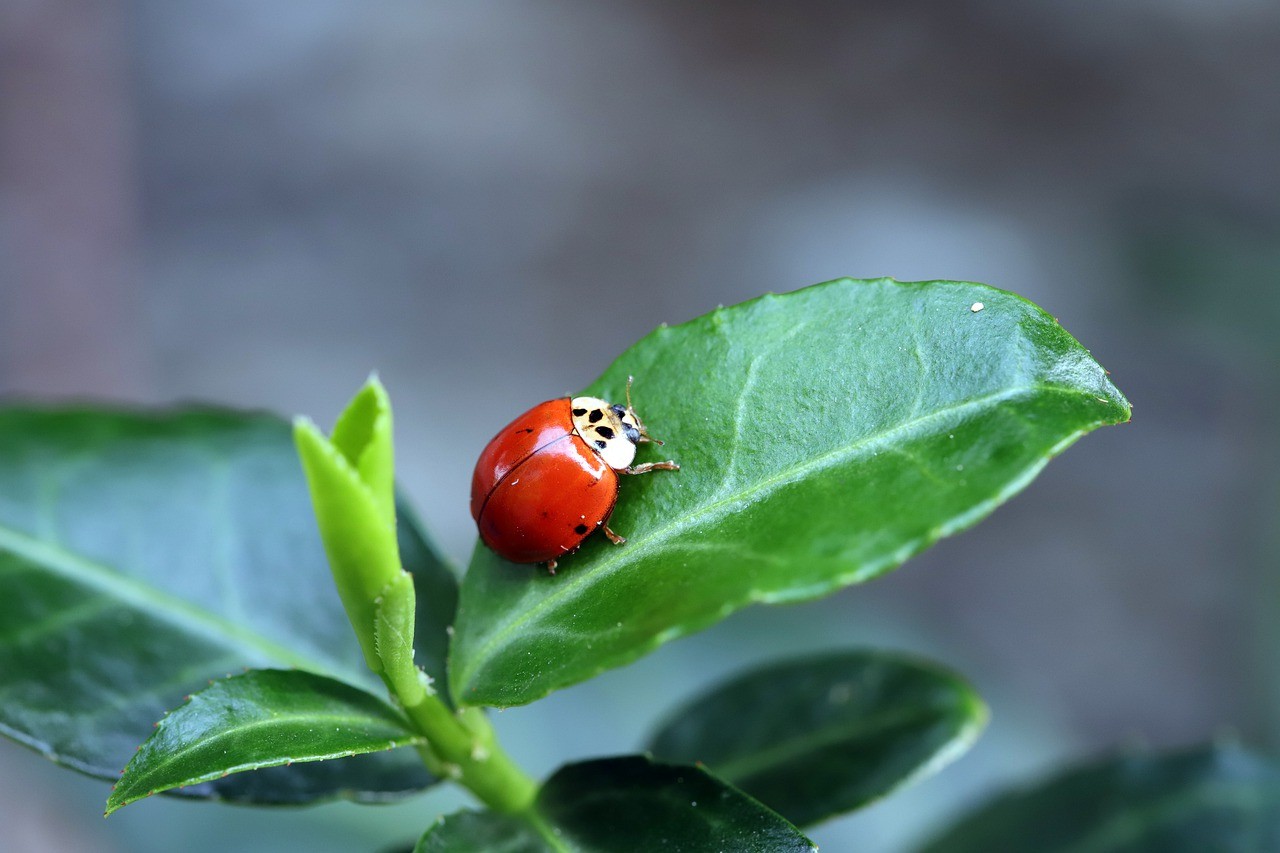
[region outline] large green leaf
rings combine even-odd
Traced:
[[[301,671],[253,670],[215,682],[165,717],[129,763],[107,801],[107,814],[151,794],[219,779],[234,773],[306,762],[322,761],[425,743],[398,711],[377,697],[339,681]]]
[[[641,756],[591,760],[563,767],[546,782],[527,821],[492,813],[462,813],[445,819],[426,832],[417,849],[418,853],[458,853],[482,850],[509,853],[631,853],[635,851],[733,851],[737,853],[805,853],[818,849],[785,819],[698,767],[657,763]]]
[[[113,780],[165,711],[212,680],[249,667],[301,668],[376,690],[381,686],[365,666],[333,586],[288,424],[272,416],[203,409],[148,413],[91,409],[36,410],[0,409],[0,732],[84,773]],[[410,750],[238,775],[182,790],[182,794],[264,802],[300,802],[340,794],[371,800],[416,790],[432,781]],[[401,516],[399,537],[406,564],[416,575],[420,593],[438,597],[419,609],[419,659],[437,678],[442,674],[446,613],[452,611],[453,578],[409,516]]]
[[[1044,853],[1205,853],[1245,853],[1280,850],[1280,765],[1233,745],[1201,747],[1169,754],[1132,754],[1111,758],[1069,772],[1029,789],[1004,794],[965,818],[922,849],[922,853],[988,853],[995,850],[1035,850]]]
[[[650,750],[659,760],[706,765],[713,773],[763,802],[800,827],[860,807],[944,765],[968,748],[986,721],[986,706],[960,677],[934,666],[905,656],[878,652],[843,652],[779,663],[746,673],[677,709],[651,741]]]
[[[587,392],[613,400],[621,399],[628,374],[635,374],[634,404],[682,471],[625,478],[611,526],[629,539],[622,547],[595,536],[553,576],[538,568],[510,564],[479,545],[464,580],[450,670],[455,700],[471,704],[518,705],[632,660],[671,639],[708,626],[747,603],[804,600],[883,574],[943,536],[970,526],[1028,483],[1048,460],[1090,429],[1128,419],[1131,408],[1091,356],[1052,318],[1022,298],[975,283],[840,280],[781,296],[772,295],[715,312],[678,327],[658,329],[627,350]],[[640,459],[661,458],[646,449]]]
[[[413,853],[512,853],[549,853],[566,848],[550,846],[555,840],[546,838],[541,830],[531,822],[520,817],[492,812],[462,811],[439,819],[421,838]]]

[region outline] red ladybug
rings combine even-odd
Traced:
[[[473,476],[470,509],[484,543],[506,559],[519,563],[546,563],[553,574],[558,558],[577,549],[584,539],[600,527],[615,545],[626,542],[606,525],[617,500],[619,474],[640,474],[655,470],[680,470],[673,461],[632,465],[638,444],[653,441],[631,405],[629,378],[626,407],[592,397],[561,398],[541,403],[515,419],[495,436],[480,455]]]

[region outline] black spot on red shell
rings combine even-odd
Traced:
[[[574,533],[581,535],[587,533],[589,529],[588,525],[582,524],[578,524],[574,529]]]
[[[611,439],[614,437],[614,433],[612,429],[606,426],[601,426],[596,428],[597,433],[602,437],[606,439]]]
[[[577,417],[581,417],[585,415],[587,410],[582,408],[576,408],[572,410],[572,414]]]
[[[591,411],[589,418],[589,423],[595,424],[603,418],[603,413],[600,409],[596,409]]]

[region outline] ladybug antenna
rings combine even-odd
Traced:
[[[631,397],[631,386],[635,377],[629,375],[626,387],[627,410],[635,421],[640,435],[638,443],[652,442],[661,446],[664,442],[649,435],[646,428],[638,415],[633,408]]]

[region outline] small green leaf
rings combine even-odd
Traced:
[[[714,774],[760,800],[798,826],[806,826],[863,806],[916,779],[935,771],[966,750],[986,722],[986,708],[967,683],[952,673],[906,656],[877,652],[844,652],[779,663],[747,673],[719,686],[676,711],[651,741],[650,749],[657,759],[706,765]]]
[[[377,603],[375,614],[375,635],[376,651],[394,695],[405,706],[415,705],[424,699],[426,690],[414,659],[413,635],[415,626],[415,602],[412,578],[403,571]]]
[[[842,280],[713,312],[679,327],[661,327],[627,350],[586,393],[621,400],[628,375],[634,375],[633,402],[654,434],[667,441],[660,454],[646,444],[639,459],[675,458],[681,471],[625,478],[610,526],[629,539],[622,547],[592,536],[578,553],[564,559],[556,575],[509,563],[479,545],[463,584],[450,670],[454,700],[465,704],[518,705],[636,659],[664,642],[711,625],[742,606],[813,598],[887,572],[942,537],[969,527],[1026,485],[1054,455],[1097,426],[1127,420],[1131,407],[1088,353],[1045,312],[1013,294],[970,283]]]
[[[479,850],[518,853],[627,853],[634,851],[732,851],[736,853],[808,853],[817,849],[804,835],[774,812],[698,767],[663,764],[638,755],[580,762],[562,767],[545,783],[526,821],[488,812],[455,814],[430,828],[419,843],[416,853],[450,853]]]
[[[395,505],[391,407],[385,392],[376,378],[371,378],[340,416],[331,439],[326,439],[316,426],[305,418],[295,421],[295,439],[309,485],[318,524],[338,592],[371,670],[382,674],[383,664],[377,653],[375,631],[377,602],[390,594],[412,595],[412,587],[398,582],[403,577],[395,527]]]
[[[552,848],[534,825],[522,818],[490,811],[483,812],[463,811],[439,819],[420,839],[413,853],[507,853],[554,853],[565,848]]]
[[[361,687],[383,689],[362,659],[334,588],[288,423],[272,416],[203,408],[148,412],[81,408],[48,410],[0,408],[0,732],[62,764],[113,782],[161,714],[210,681],[247,668],[298,668],[331,676]],[[334,761],[268,769],[182,789],[179,794],[258,803],[302,803],[338,796],[377,801],[419,790],[433,781],[413,751],[399,750]],[[405,564],[416,576],[419,661],[438,679],[443,677],[443,659],[457,591],[453,574],[404,507],[398,527]]]
[[[337,419],[330,441],[356,472],[380,510],[387,525],[395,527],[394,477],[394,454],[392,412],[389,397],[376,376],[371,376]]]
[[[302,762],[322,761],[423,743],[397,711],[375,696],[337,681],[302,671],[256,670],[213,683],[162,719],[131,761],[108,799],[106,814],[159,791],[205,782],[239,772]]]
[[[1206,851],[1266,851],[1280,849],[1280,764],[1233,745],[1211,745],[1165,754],[1126,754],[1078,768],[1027,789],[1003,794],[960,821],[922,849],[922,853],[988,853],[995,850],[1035,850],[1044,853],[1202,853]]]

